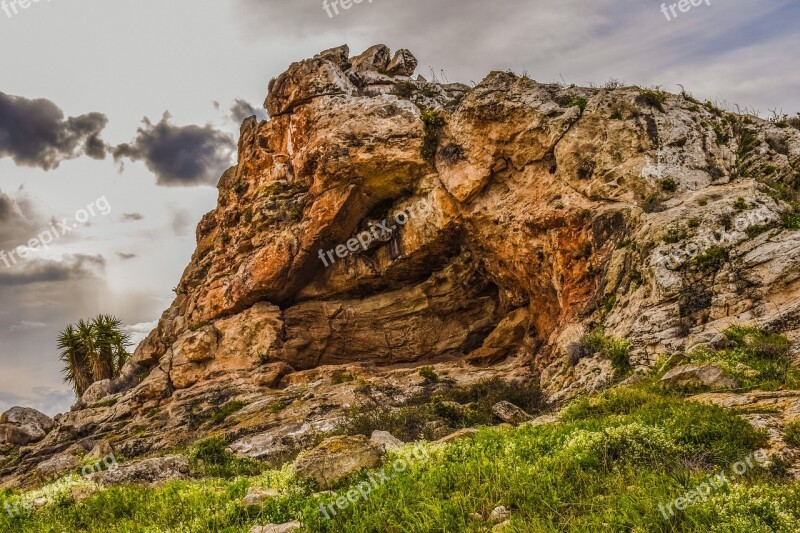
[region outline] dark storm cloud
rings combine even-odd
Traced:
[[[61,261],[33,259],[22,262],[10,269],[0,263],[0,287],[7,287],[28,285],[42,283],[84,279],[96,277],[105,270],[105,259],[99,255],[95,256],[76,254],[67,256]]]
[[[230,159],[235,147],[234,140],[228,135],[209,125],[202,127],[196,125],[178,126],[170,123],[170,115],[167,111],[160,122],[153,124],[147,117],[143,120],[144,126],[138,129],[138,133],[133,142],[120,145],[113,150],[114,159],[118,162],[125,158],[135,161],[143,161],[149,170],[155,174],[159,185],[168,186],[187,186],[215,184],[224,170],[231,165]]]
[[[230,118],[236,123],[240,124],[247,118],[251,116],[256,116],[259,121],[266,120],[267,116],[266,110],[262,108],[257,109],[245,100],[240,99],[236,99],[230,109]]]
[[[106,145],[99,136],[109,120],[103,113],[91,113],[65,119],[63,111],[51,101],[46,99],[29,99],[0,92],[0,157],[11,157],[17,165],[37,167],[47,170],[57,168],[62,161],[75,158],[83,154],[95,159],[104,159],[106,154]]]

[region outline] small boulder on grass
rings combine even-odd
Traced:
[[[714,390],[725,390],[734,389],[738,387],[737,381],[727,374],[723,369],[716,365],[712,364],[704,364],[702,365],[686,365],[680,366],[671,370],[664,375],[660,381],[664,385],[676,387],[696,388],[705,387]]]
[[[254,526],[250,531],[250,533],[290,533],[300,529],[302,525],[298,522],[295,521],[283,524],[272,524],[264,526]]]
[[[474,437],[478,432],[478,430],[473,428],[464,428],[442,438],[435,442],[440,443],[449,443]]]
[[[280,493],[277,489],[271,489],[252,488],[251,486],[240,504],[245,508],[253,507],[257,507],[269,500],[279,497]]]
[[[326,439],[315,448],[300,456],[294,463],[294,471],[298,478],[312,479],[316,481],[320,489],[325,490],[331,489],[340,481],[348,476],[365,468],[375,468],[381,463],[381,459],[385,452],[383,446],[370,441],[365,435],[355,436],[337,436]]]
[[[137,462],[122,464],[116,468],[91,474],[87,478],[102,486],[113,486],[127,484],[155,484],[175,479],[184,479],[188,477],[190,468],[188,460],[180,455],[171,455],[173,456],[158,457],[146,459]]]
[[[507,401],[503,401],[496,404],[492,407],[492,413],[501,420],[516,426],[526,422],[531,421],[533,417],[517,406]]]
[[[374,430],[371,436],[370,441],[376,444],[383,446],[384,450],[388,450],[404,446],[404,442],[392,435],[391,433],[384,431]]]

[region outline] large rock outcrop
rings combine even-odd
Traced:
[[[36,446],[23,449],[2,475],[15,474],[58,453],[82,453],[110,434],[118,451],[130,457],[176,447],[212,430],[227,430],[235,450],[256,457],[276,457],[305,442],[310,433],[334,429],[349,406],[368,400],[392,405],[420,384],[413,366],[437,363],[460,383],[493,376],[540,380],[543,389],[559,400],[606,385],[615,378],[610,362],[596,357],[570,361],[567,349],[597,324],[631,341],[633,367],[648,368],[657,358],[708,343],[731,322],[750,322],[800,340],[800,235],[787,224],[787,192],[797,187],[800,173],[800,130],[706,106],[690,97],[631,87],[583,88],[544,84],[506,72],[493,72],[474,88],[410,78],[417,61],[406,49],[393,55],[379,44],[355,57],[343,46],[296,63],[269,84],[267,122],[251,117],[242,123],[237,164],[220,177],[218,206],[197,225],[197,249],[177,288],[177,298],[133,356],[120,379],[103,386],[104,398],[89,394]],[[338,366],[371,387],[349,385],[332,379]],[[244,406],[219,425],[219,411],[234,401]]]

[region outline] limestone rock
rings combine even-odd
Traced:
[[[90,405],[100,401],[108,396],[112,393],[112,383],[110,379],[106,379],[94,383],[87,388],[80,400],[86,405]]]
[[[395,54],[393,58],[389,63],[386,69],[391,75],[412,76],[418,65],[418,61],[414,55],[407,49],[400,49]]]
[[[383,447],[371,442],[364,436],[339,436],[326,439],[315,448],[299,458],[294,464],[294,469],[297,476],[301,478],[309,478],[315,480],[320,488],[324,490],[331,489],[342,479],[364,468],[373,468],[379,465],[384,452]]]
[[[464,428],[442,438],[435,442],[445,444],[467,439],[474,437],[478,432],[478,430],[473,428]]]
[[[64,454],[53,457],[37,465],[37,471],[46,479],[53,479],[76,470],[80,463],[76,457],[70,453],[64,453]]]
[[[356,72],[365,71],[369,71],[386,70],[391,58],[389,49],[386,45],[379,44],[369,48],[362,53],[351,60],[351,69]]]
[[[53,419],[34,409],[18,407],[13,407],[0,416],[0,444],[23,445],[42,440],[48,432],[52,430],[55,425]]]
[[[370,441],[378,445],[382,446],[384,450],[388,450],[401,447],[404,445],[403,441],[395,437],[388,432],[384,431],[374,430],[370,438]]]
[[[495,524],[505,522],[511,518],[511,513],[506,507],[502,506],[498,506],[491,511],[488,521]]]
[[[275,489],[266,489],[254,488],[250,487],[241,504],[245,508],[259,506],[268,500],[276,498],[280,496],[280,492]]]
[[[496,417],[503,421],[513,425],[518,425],[530,421],[533,417],[520,408],[507,401],[503,401],[493,405],[492,412]]]
[[[680,366],[671,370],[664,375],[661,380],[662,384],[670,386],[685,387],[707,387],[713,390],[732,389],[739,387],[736,380],[729,376],[719,367],[713,364],[705,364],[703,365],[686,365]]]
[[[250,533],[290,533],[294,531],[299,530],[302,526],[300,522],[294,521],[289,523],[279,524],[272,524],[264,526],[255,526],[251,528]]]
[[[153,484],[174,479],[183,479],[189,476],[189,463],[185,457],[177,455],[157,457],[130,463],[120,464],[117,468],[91,474],[89,479],[103,486],[111,486],[125,484]]]

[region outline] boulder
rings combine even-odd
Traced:
[[[473,428],[464,428],[453,433],[436,441],[438,443],[449,443],[474,437],[478,432],[478,430]]]
[[[256,488],[251,487],[241,502],[242,507],[246,508],[259,506],[269,500],[278,497],[280,494],[278,490],[270,488],[266,489]]]
[[[255,526],[251,528],[250,533],[290,533],[299,529],[302,527],[300,523],[296,521],[282,524],[272,524],[264,526]]]
[[[661,379],[661,383],[666,386],[696,388],[705,387],[716,390],[734,389],[738,387],[738,383],[721,368],[713,364],[704,364],[702,365],[684,365],[673,369],[666,373]]]
[[[374,468],[380,464],[382,456],[385,452],[382,446],[369,441],[365,436],[337,436],[326,439],[315,448],[303,455],[294,462],[294,469],[296,474],[299,478],[314,479],[322,490],[332,489],[337,483],[348,476],[365,468]]]
[[[55,426],[55,422],[48,416],[34,409],[19,407],[14,407],[0,415],[0,444],[24,445],[42,440]]]
[[[98,402],[112,393],[112,384],[111,380],[107,379],[96,382],[89,386],[81,397],[81,401],[86,405],[90,405]]]
[[[391,58],[390,53],[390,49],[385,45],[379,44],[371,47],[351,60],[352,70],[356,72],[369,71],[385,70],[388,66]]]
[[[68,453],[58,455],[41,463],[36,467],[38,472],[46,479],[54,479],[76,470],[80,464],[79,460],[75,456]]]
[[[395,448],[403,447],[404,442],[390,434],[389,432],[384,431],[374,430],[369,441],[383,447],[384,450],[389,450]]]
[[[498,506],[492,510],[488,519],[490,523],[495,523],[495,524],[507,521],[511,518],[511,513],[506,507],[502,506]]]
[[[103,486],[111,486],[125,484],[153,484],[173,479],[183,479],[189,476],[189,462],[184,456],[176,455],[146,459],[133,463],[123,464],[113,469],[92,474],[87,478]]]
[[[492,412],[496,417],[505,422],[515,425],[519,425],[533,419],[533,417],[520,408],[511,403],[506,401],[503,401],[496,404],[492,407]]]
[[[412,76],[418,65],[418,61],[414,55],[407,49],[399,49],[396,53],[393,59],[389,63],[386,69],[391,75]]]

